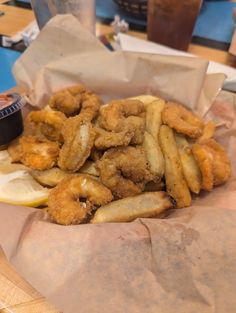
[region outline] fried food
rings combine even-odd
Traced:
[[[136,116],[131,116],[127,118],[127,119],[129,127],[127,127],[127,132],[134,130],[133,131],[133,135],[130,141],[130,144],[133,145],[138,145],[142,144],[144,138],[145,126],[145,118],[141,116],[140,117]]]
[[[67,176],[71,175],[71,174],[60,169],[56,167],[46,170],[43,171],[35,170],[30,171],[31,176],[39,183],[44,186],[49,187],[54,187]]]
[[[100,178],[103,184],[109,188],[112,192],[115,198],[120,198],[137,195],[143,191],[146,182],[151,180],[152,175],[150,173],[148,169],[147,161],[143,149],[140,147],[135,147],[129,146],[127,147],[112,148],[105,152],[102,158],[96,164],[100,174]]]
[[[86,90],[85,86],[81,85],[76,85],[64,89],[57,92],[52,96],[49,102],[49,106],[53,109],[63,112],[67,116],[73,116],[80,113],[86,114],[88,119],[91,121],[98,113],[101,103],[101,101],[99,97],[90,91]]]
[[[19,141],[22,151],[22,155],[21,162],[25,165],[33,169],[38,170],[42,170],[49,169],[56,165],[59,153],[59,144],[55,142],[38,140],[37,138],[30,136],[22,136]]]
[[[228,157],[223,147],[213,139],[209,139],[205,144],[207,145],[211,152],[213,157],[213,168],[214,182],[214,186],[217,186],[221,184],[226,182],[229,179],[231,175],[231,165]]]
[[[48,213],[52,219],[54,221],[59,224],[66,225],[74,224],[78,224],[86,221],[93,209],[106,204],[112,201],[112,196],[111,191],[107,188],[101,183],[87,175],[72,175],[64,179],[50,192],[48,202]]]
[[[134,116],[138,117],[141,113],[145,112],[145,107],[144,105],[141,101],[137,100],[125,99],[123,100],[116,100],[112,101],[101,110],[100,111],[100,117],[99,121],[100,127],[101,127],[109,131],[119,132],[123,130],[123,129],[127,127],[130,121],[129,121],[128,117]]]
[[[214,179],[213,170],[213,157],[208,147],[197,143],[196,143],[192,145],[192,150],[195,160],[196,160],[201,172],[202,178],[201,188],[207,191],[211,191],[213,188]]]
[[[165,101],[161,99],[157,99],[159,100],[156,100],[147,105],[146,110],[146,131],[150,134],[152,135],[155,140],[159,141],[159,133],[160,127],[162,123],[162,112],[164,109],[165,105]]]
[[[89,160],[86,160],[86,161],[82,167],[80,168],[79,173],[93,175],[91,176],[99,177],[99,172],[96,167],[96,163]]]
[[[203,133],[197,140],[198,143],[203,143],[209,139],[211,139],[214,135],[215,134],[216,126],[214,122],[213,121],[209,121],[209,122],[205,124],[203,129]]]
[[[100,109],[100,113],[98,121],[97,136],[95,144],[98,149],[104,149],[121,146],[126,146],[130,144],[134,145],[138,145],[143,142],[145,127],[145,121],[144,117],[145,111],[145,107],[143,103],[137,100],[126,99],[124,100],[115,100],[104,106]]]
[[[151,135],[147,132],[145,132],[144,137],[143,146],[148,163],[150,172],[153,174],[153,180],[159,181],[162,178],[164,174],[164,160],[162,152],[160,147],[154,139],[152,135]]]
[[[21,162],[22,154],[22,150],[19,140],[19,138],[18,138],[14,140],[13,140],[8,147],[7,150],[11,158],[11,161],[14,163]]]
[[[119,100],[114,100],[104,105],[98,96],[81,85],[76,85],[56,92],[51,98],[48,105],[43,110],[31,112],[26,118],[23,136],[9,145],[8,150],[13,162],[20,162],[32,169],[31,174],[37,182],[44,186],[54,188],[50,193],[48,213],[53,221],[65,225],[88,222],[94,211],[100,206],[106,205],[98,209],[91,223],[112,222],[122,222],[131,221],[139,217],[154,217],[172,206],[173,201],[179,209],[191,205],[191,192],[198,194],[203,189],[210,191],[217,186],[227,181],[231,174],[231,165],[224,149],[213,138],[216,126],[211,120],[205,124],[199,117],[179,104],[165,101],[153,96],[145,95]],[[23,165],[8,163],[4,170],[11,172],[13,166]],[[113,198],[122,200],[108,204]]]
[[[226,153],[224,149],[213,139],[209,139],[202,144],[196,143],[192,146],[192,150],[195,158],[198,164],[202,174],[202,188],[210,192],[213,188],[213,186],[217,186],[221,184],[226,182],[229,178],[231,174],[231,167],[230,162]]]
[[[137,196],[131,197],[115,201],[100,208],[96,211],[91,223],[96,224],[96,223],[119,222],[130,222],[138,218],[146,218],[157,217],[161,213],[168,209],[172,208],[173,204],[170,198],[166,192],[159,191],[161,192],[147,192]]]
[[[146,111],[146,131],[144,137],[143,145],[148,161],[151,173],[154,175],[154,179],[159,180],[163,177],[164,173],[164,160],[162,152],[159,143],[159,133],[160,127],[162,123],[161,113],[165,106],[165,102],[160,99],[154,101],[148,105],[147,104]]]
[[[175,132],[175,139],[177,146],[182,166],[183,170],[183,173],[188,186],[191,191],[197,194],[200,192],[202,180],[201,173],[200,169],[195,159],[191,150],[191,147],[184,135],[179,134]]]
[[[154,101],[159,101],[159,100],[163,101],[161,99],[155,96],[149,95],[139,95],[139,96],[128,98],[134,100],[138,100],[142,102],[145,106],[147,106]]]
[[[52,109],[57,110],[62,112],[67,116],[71,116],[80,112],[82,97],[83,94],[86,90],[85,86],[81,85],[76,85],[58,91],[53,94],[49,101],[49,105]]]
[[[63,126],[66,119],[66,116],[61,112],[46,110],[40,110],[38,111],[32,111],[28,116],[28,120],[33,123],[34,123],[39,126],[39,129],[43,136],[47,139],[51,141],[62,141],[62,137],[61,132]],[[35,135],[37,136],[37,132]],[[41,137],[38,138],[41,139]]]
[[[168,125],[169,127],[174,129],[179,133],[184,134],[190,137],[191,138],[197,138],[201,136],[203,132],[203,130],[204,124],[202,120],[191,112],[181,105],[176,103],[170,102],[168,102],[165,106],[164,110],[162,112],[162,119],[163,123]]]
[[[184,177],[181,163],[180,158],[176,144],[173,131],[170,127],[166,125],[162,125],[160,129],[160,135],[159,137],[160,141],[160,145],[164,156],[165,162],[165,174],[166,188],[168,193],[176,200],[178,208],[186,207],[191,205],[191,195]]]
[[[86,115],[87,119],[90,121],[91,121],[98,115],[100,107],[102,103],[101,99],[98,96],[91,92],[85,92],[82,97],[82,101],[80,114]]]
[[[74,117],[68,118],[65,123],[63,127],[62,132],[64,143],[60,151],[58,164],[61,169],[75,172],[75,171],[79,170],[89,156],[94,143],[95,135],[91,122],[87,120],[86,116],[81,114]]]
[[[95,141],[94,143],[96,148],[101,150],[105,150],[112,147],[127,146],[128,146],[131,140],[134,135],[134,131],[130,129],[121,131],[119,132],[113,132],[105,130],[99,127],[95,127],[94,129],[96,134]]]

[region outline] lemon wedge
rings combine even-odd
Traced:
[[[46,204],[48,199],[49,189],[43,187],[33,179],[33,177],[25,171],[20,170],[6,174],[0,174],[0,202],[3,202],[11,204],[18,205],[34,207],[42,206]]]
[[[0,153],[0,162],[9,163],[11,162],[11,159],[9,154],[7,150],[1,150]]]
[[[28,170],[28,168],[22,164],[16,163],[11,163],[11,158],[7,150],[3,150],[1,151],[0,152],[0,174],[5,174],[13,172],[20,170]]]

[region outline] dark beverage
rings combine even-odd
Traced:
[[[197,17],[201,6],[202,0],[148,0],[148,39],[155,42],[177,49],[186,51],[191,40],[192,34]]]

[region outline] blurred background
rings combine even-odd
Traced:
[[[235,29],[235,22],[233,18],[233,13],[236,8],[236,1],[208,0],[184,0],[180,1],[176,0],[90,0],[79,1],[89,10],[83,21],[90,31],[94,31],[100,40],[111,50],[120,48],[116,36],[119,32],[124,33],[182,51],[186,51],[208,57],[212,60],[235,67],[235,56],[229,52]],[[8,1],[0,0],[0,93],[16,85],[11,72],[13,64],[30,43],[36,38],[40,30],[51,17],[51,16],[64,11],[74,11],[75,15],[79,12],[79,18],[84,18],[80,15],[81,3],[76,13],[76,7],[73,0],[64,1],[54,0],[22,0]]]

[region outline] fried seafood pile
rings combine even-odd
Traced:
[[[215,125],[212,121],[206,123],[181,105],[150,96],[146,96],[112,101],[104,105],[99,97],[81,85],[76,85],[59,91],[53,95],[45,109],[31,112],[25,119],[25,130],[23,135],[9,146],[8,150],[13,162],[21,162],[32,169],[31,174],[42,185],[52,188],[49,197],[47,210],[53,221],[64,225],[84,223],[85,222],[130,221],[138,217],[153,217],[173,206],[173,198],[177,208],[182,208],[191,205],[192,193],[197,194],[202,190],[212,191],[213,187],[226,182],[230,178],[231,168],[229,160],[224,150],[214,139]]]

